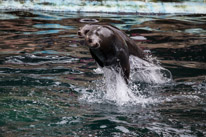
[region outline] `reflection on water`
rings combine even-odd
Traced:
[[[65,12],[40,12],[6,11],[0,13],[1,20],[0,25],[0,117],[0,136],[196,136],[200,137],[206,135],[206,121],[205,117],[206,113],[205,106],[206,108],[206,54],[205,15],[167,15],[161,16],[143,15],[135,15],[95,14],[76,14]],[[153,58],[157,57],[160,62],[160,65],[171,71],[174,81],[162,84],[144,83],[140,81],[132,82],[130,84],[131,95],[137,96],[139,100],[134,104],[119,106],[114,102],[105,100],[101,98],[105,91],[99,91],[103,86],[103,75],[94,71],[97,67],[88,50],[84,45],[82,39],[78,38],[76,34],[78,28],[88,22],[94,21],[101,24],[106,23],[112,24],[125,31],[128,35],[136,38],[137,44],[141,46],[145,52],[152,52]],[[85,95],[87,98],[82,100],[81,97]],[[97,102],[91,101],[94,96]]]

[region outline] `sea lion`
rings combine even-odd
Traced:
[[[107,66],[105,67],[110,67],[114,68],[117,72],[121,72],[127,84],[128,82],[130,72],[129,55],[128,47],[126,41],[119,35],[118,35],[116,31],[114,31],[108,27],[106,26],[93,26],[93,29],[89,30],[90,31],[86,33],[85,38],[86,45],[89,47],[91,55],[101,67]]]
[[[117,34],[124,39],[128,47],[129,53],[129,55],[132,55],[138,57],[142,59],[146,58],[145,57],[144,53],[140,47],[136,45],[135,41],[128,36],[127,34],[116,27],[111,25],[103,25],[91,24],[87,24],[85,25],[79,29],[78,34],[79,36],[84,37],[85,37],[87,33],[91,30],[97,29],[97,28],[101,26],[106,27],[112,30],[113,31],[117,32],[115,33]]]

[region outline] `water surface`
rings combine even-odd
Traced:
[[[206,135],[206,65],[206,23],[206,16],[197,14],[193,15],[166,15],[162,16],[150,15],[128,15],[106,14],[80,14],[65,12],[54,12],[4,11],[0,12],[0,116],[0,136],[158,136],[196,136],[201,137]],[[136,43],[145,50],[151,52],[156,61],[160,60],[161,66],[171,71],[173,78],[172,82],[161,84],[150,84],[139,82],[132,82],[130,88],[136,89],[136,94],[139,100],[135,104],[129,105],[119,105],[115,102],[103,100],[99,93],[105,94],[99,90],[104,79],[102,74],[99,74],[94,71],[97,67],[94,61],[91,57],[87,47],[83,45],[83,40],[76,36],[77,28],[95,19],[100,23],[106,23],[111,24],[125,31],[128,35],[133,36],[144,37],[144,39],[138,39]],[[85,99],[95,99],[90,94],[93,96],[98,95],[97,101]]]

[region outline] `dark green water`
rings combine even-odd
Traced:
[[[167,15],[163,16],[139,15],[89,14],[75,14],[64,12],[42,12],[2,11],[0,23],[0,136],[20,137],[25,136],[80,136],[84,137],[89,136],[139,136],[144,137],[153,136],[178,137],[195,136],[202,137],[206,135],[206,23],[206,15]],[[173,76],[173,82],[145,87],[142,82],[135,85],[140,87],[138,92],[146,96],[141,96],[138,104],[121,106],[110,102],[91,102],[91,100],[80,100],[83,94],[96,92],[95,88],[90,88],[103,78],[101,74],[96,74],[93,70],[97,67],[88,50],[83,44],[81,39],[77,37],[76,33],[79,27],[87,23],[81,20],[86,18],[95,19],[102,23],[106,23],[114,25],[123,30],[130,36],[139,35],[144,36],[147,40],[140,40],[136,42],[145,50],[150,50],[154,57],[157,57],[162,66],[170,70]]]

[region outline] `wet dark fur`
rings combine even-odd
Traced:
[[[126,82],[128,83],[129,76],[130,72],[129,55],[128,47],[126,42],[125,41],[117,32],[112,30],[113,35],[112,34],[109,38],[105,38],[105,37],[101,35],[99,36],[101,40],[100,47],[101,48],[95,49],[90,48],[90,52],[92,56],[101,67],[103,67],[105,66],[114,68],[117,72],[121,71]],[[87,35],[89,36],[91,32],[90,31]],[[111,29],[108,26],[108,29]],[[107,28],[105,25],[104,27]],[[120,68],[122,69],[119,69]]]
[[[144,54],[141,48],[138,46],[137,45],[133,39],[132,40],[129,36],[128,37],[126,33],[115,27],[110,25],[102,25],[107,27],[114,31],[124,39],[128,47],[129,53],[129,54],[143,59],[144,58],[145,58]]]

